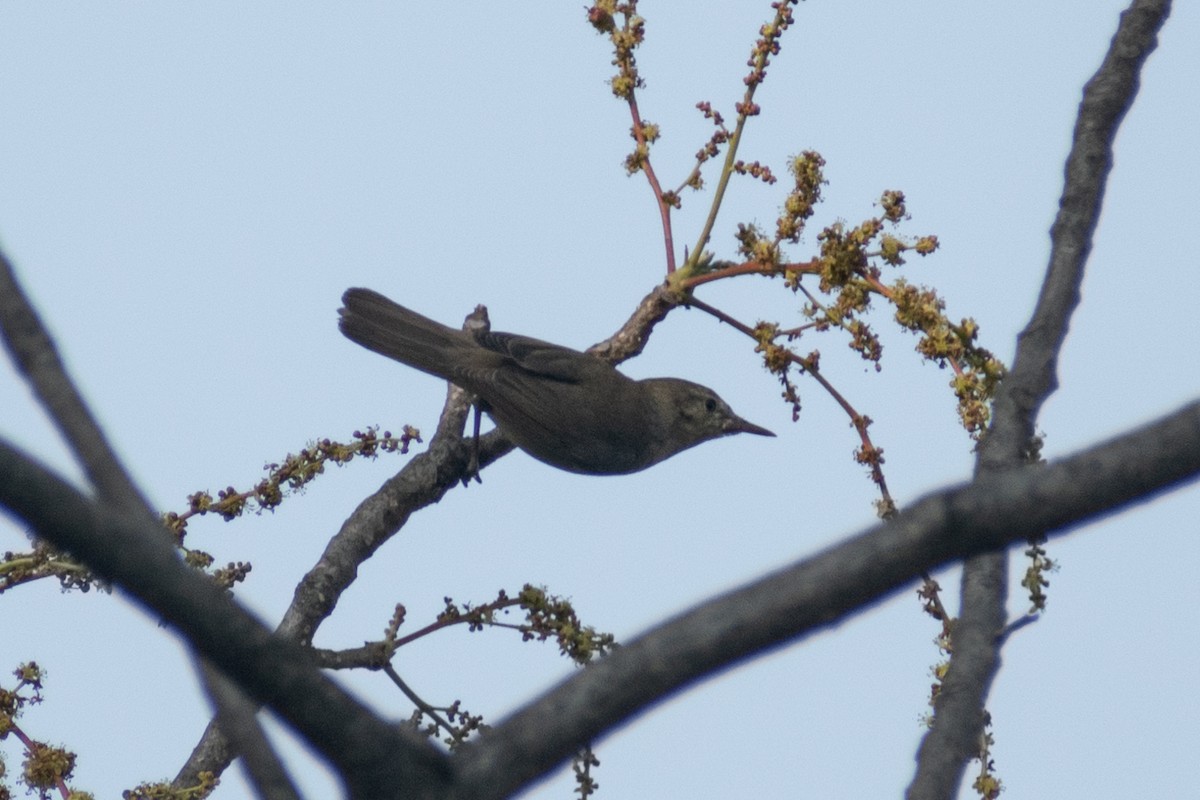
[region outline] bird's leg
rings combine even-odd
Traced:
[[[463,479],[463,486],[467,486],[472,477],[477,483],[481,483],[479,458],[481,418],[482,414],[481,401],[477,401],[473,406],[473,436],[469,461]]]

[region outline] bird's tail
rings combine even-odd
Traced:
[[[477,346],[468,334],[444,325],[408,309],[371,290],[360,288],[350,288],[343,294],[339,325],[341,332],[351,340],[368,349],[443,379],[449,379],[451,367],[469,350]]]

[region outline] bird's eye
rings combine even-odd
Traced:
[[[717,407],[716,399],[711,398],[707,398],[705,404],[707,412],[711,413],[715,411]]]

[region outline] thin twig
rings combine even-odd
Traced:
[[[785,357],[799,366],[822,387],[847,415],[858,434],[864,452],[877,452],[866,428],[869,423],[837,389],[824,376],[815,362],[787,349]],[[754,329],[716,308],[690,295],[685,302],[711,315],[749,337],[756,340]],[[882,503],[881,508],[890,509],[895,507],[881,466],[876,459],[869,464],[872,480],[879,487]]]

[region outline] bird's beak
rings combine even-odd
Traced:
[[[724,423],[724,434],[746,433],[774,437],[776,436],[773,432],[739,417],[733,416]]]

